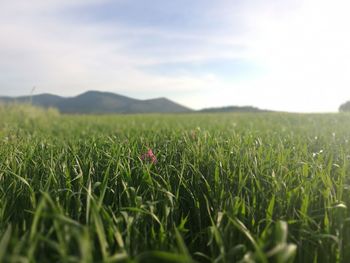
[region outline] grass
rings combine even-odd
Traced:
[[[118,116],[72,116],[60,115],[53,110],[46,111],[24,106],[0,106],[0,262],[279,262],[350,262],[350,169],[350,115],[344,114],[305,115],[269,113],[251,114],[128,115]],[[159,160],[154,164],[140,158],[150,148]]]

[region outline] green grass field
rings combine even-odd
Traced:
[[[350,115],[342,114],[308,115],[268,113],[260,114],[222,114],[90,116],[63,116],[52,110],[47,112],[27,106],[0,106],[0,262],[279,262],[350,262]],[[155,155],[157,163],[142,157],[150,148]]]

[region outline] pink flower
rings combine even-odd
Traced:
[[[152,163],[153,164],[157,163],[157,159],[152,150],[153,149],[150,149],[146,152],[148,153],[146,153],[141,156],[141,160],[146,161],[148,161]]]

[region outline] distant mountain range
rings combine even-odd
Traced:
[[[180,113],[195,112],[195,111],[185,106],[181,105],[166,98],[158,98],[146,100],[140,100],[108,92],[93,91],[89,91],[74,97],[65,97],[49,94],[43,94],[30,96],[12,97],[0,97],[0,103],[29,103],[33,105],[48,108],[57,108],[61,113],[80,114],[101,114],[124,113]],[[260,112],[260,109],[248,106],[244,107],[230,106],[232,107],[213,108],[209,108],[198,111],[199,112]]]
[[[260,109],[256,107],[250,106],[227,106],[223,107],[205,108],[201,110],[198,111],[201,112],[214,113],[235,112],[271,112],[270,110],[266,110]]]

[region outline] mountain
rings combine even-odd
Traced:
[[[225,107],[220,107],[206,108],[199,111],[199,112],[208,113],[216,113],[233,112],[272,112],[268,110],[265,110],[250,106],[227,106]]]
[[[110,114],[117,113],[121,114],[134,113],[178,113],[195,112],[191,109],[163,97],[159,98],[144,100],[140,100],[109,92],[89,91],[74,97],[65,97],[49,94],[41,94],[32,96],[10,97],[0,97],[0,103],[27,103],[46,108],[57,108],[61,113],[74,114]],[[250,106],[227,106],[225,107],[219,107],[207,108],[196,111],[196,112],[209,113],[238,112],[272,112],[268,110],[265,110]]]
[[[46,107],[46,108],[56,104],[63,99],[62,97],[54,95],[48,94],[39,94],[41,95],[31,96],[23,96],[14,98],[12,97],[0,97],[0,102],[7,103],[28,103],[32,104],[36,106]]]
[[[113,93],[93,91],[89,91],[78,96],[64,99],[55,105],[61,112],[66,113],[84,113],[88,114],[95,113],[127,113],[129,105],[136,103],[139,100],[137,100]]]
[[[145,100],[139,100],[116,94],[107,92],[89,91],[74,97],[62,97],[55,95],[47,94],[43,94],[31,96],[23,96],[14,98],[10,97],[0,97],[0,103],[30,103],[36,106],[57,108],[61,113],[86,114],[95,114],[118,113],[175,113],[190,112],[193,110],[165,98],[160,98]]]

